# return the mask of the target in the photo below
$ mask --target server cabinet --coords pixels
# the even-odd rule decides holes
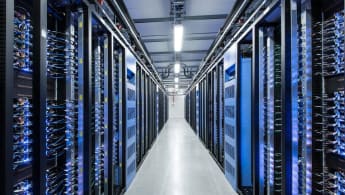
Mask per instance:
[[[159,108],[160,110],[159,105],[160,100],[159,97],[159,89],[160,89],[157,84],[156,89],[156,126],[157,136],[160,132],[159,123]]]
[[[218,151],[219,145],[219,139],[218,112],[219,103],[218,100],[218,90],[219,86],[218,77],[218,66],[212,70],[212,152],[213,154],[216,158],[218,161],[219,157]]]
[[[206,142],[207,134],[207,126],[208,122],[207,117],[208,117],[207,106],[208,105],[207,102],[208,101],[207,96],[207,83],[206,78],[204,78],[202,83],[203,85],[202,91],[203,101],[203,120],[202,118],[203,126],[202,137],[204,144],[208,143]]]
[[[218,93],[217,97],[218,105],[218,129],[219,133],[218,138],[219,145],[218,152],[218,161],[219,161],[222,168],[224,168],[224,138],[225,140],[224,133],[224,71],[224,63],[223,58],[218,64]]]
[[[252,39],[240,43],[239,48],[240,53],[230,59],[240,58],[230,63],[229,54],[225,54],[224,77],[224,87],[225,173],[231,184],[243,193],[250,193],[250,189],[242,191],[253,182],[253,194],[344,194],[344,188],[343,128],[344,72],[344,1],[304,1],[291,0],[287,1],[275,1],[263,12],[246,32],[252,34]],[[199,135],[207,147],[213,154],[217,152],[220,130],[213,131],[217,128],[218,112],[216,104],[220,104],[215,88],[220,87],[216,69],[211,69],[198,84],[199,98],[202,103],[196,105],[201,106],[201,117],[204,122],[200,123]],[[188,108],[193,107],[190,96],[193,92],[193,87],[186,97],[186,120],[192,124]],[[242,48],[253,44],[252,55],[243,56]],[[247,75],[251,75],[250,85],[245,81]],[[251,87],[251,100],[245,97]],[[247,137],[252,137],[250,149],[244,143],[251,141]],[[244,167],[249,167],[252,162],[252,170],[246,172]],[[245,116],[247,116],[251,126],[247,126]],[[247,155],[253,157],[247,161],[244,157]],[[250,115],[243,114],[249,112],[253,113]],[[246,137],[244,132],[251,134]],[[230,48],[236,47],[236,42]]]
[[[149,112],[149,106],[148,108],[149,101],[148,96],[149,92],[148,77],[145,73],[144,76],[144,97],[144,105],[145,113],[150,113]],[[146,114],[145,115],[145,121],[144,128],[145,126],[144,135],[144,152],[146,153],[148,149],[149,145],[149,135],[148,137],[149,129],[149,116]]]
[[[137,109],[136,107],[137,114],[136,121],[137,119],[136,140],[136,146],[137,155],[136,163],[138,168],[143,160],[153,143],[164,124],[164,115],[163,111],[164,107],[164,93],[149,76],[140,65],[137,64],[136,77],[137,81],[136,86],[137,93],[136,95],[137,101],[136,100]]]
[[[282,110],[286,102],[284,95],[285,88],[282,83],[283,78],[282,73],[284,73],[282,60],[285,55],[282,55],[282,42],[285,42],[281,35],[282,26],[279,24],[282,19],[280,6],[276,5],[271,9],[255,26],[253,33],[253,40],[254,48],[253,53],[254,57],[253,70],[253,96],[252,107],[254,115],[252,115],[253,121],[253,156],[254,161],[253,168],[255,176],[253,185],[255,194],[268,193],[266,194],[284,193],[285,189],[286,179],[284,175],[285,163],[284,165],[285,154],[288,154],[284,147],[286,137],[282,133],[286,133],[288,128],[285,124],[285,114]]]
[[[2,82],[4,89],[11,88],[5,92],[7,99],[2,105],[9,105],[9,107],[2,109],[4,116],[12,118],[3,123],[11,123],[10,126],[5,126],[4,132],[10,142],[4,141],[7,145],[3,148],[12,148],[3,152],[8,159],[3,166],[6,170],[2,173],[9,174],[5,178],[5,182],[1,189],[4,194],[33,193],[76,192],[76,188],[72,189],[72,185],[80,187],[76,182],[78,178],[76,157],[79,152],[77,138],[78,127],[83,125],[82,121],[76,121],[78,111],[82,112],[83,108],[78,106],[77,97],[84,92],[77,87],[83,80],[82,72],[79,68],[77,58],[83,57],[83,51],[78,48],[83,36],[83,29],[77,27],[77,22],[82,19],[82,13],[67,8],[64,12],[58,10],[68,5],[51,3],[47,6],[42,0],[31,4],[27,1],[16,1],[6,2],[7,9],[1,12],[9,14],[7,20],[12,24],[5,27],[12,35],[7,34],[4,38],[12,42],[10,48],[6,48],[6,55],[4,59],[11,58],[10,63],[4,63],[1,67],[5,73]],[[62,183],[58,181],[58,177],[68,181],[74,180],[72,183]],[[64,14],[64,17],[58,20],[53,14]],[[71,174],[63,175],[64,170],[71,170]],[[53,12],[51,8],[58,9]],[[46,33],[41,36],[41,31]]]
[[[141,90],[140,88],[141,94],[141,100],[142,104],[141,109],[141,127],[141,155],[143,159],[145,152],[145,135],[146,129],[145,124],[145,112],[146,114],[145,105],[146,105],[145,102],[145,73],[142,69],[141,74]]]
[[[169,117],[169,102],[168,97],[169,96],[165,95],[165,114],[164,125],[166,123]]]
[[[209,150],[212,150],[213,142],[213,103],[212,99],[213,93],[212,95],[213,89],[212,78],[212,74],[208,74],[207,77],[207,98],[207,108],[208,112],[207,119],[208,123],[207,124],[207,139],[206,145]]]
[[[47,165],[45,173],[46,181],[46,193],[59,193],[63,192],[70,193],[76,193],[84,190],[82,183],[84,176],[79,170],[85,165],[84,162],[78,162],[78,159],[83,159],[84,153],[84,145],[79,143],[84,141],[82,136],[84,127],[84,88],[83,89],[85,68],[89,64],[84,64],[78,60],[83,58],[86,51],[83,47],[84,43],[85,32],[83,28],[77,25],[85,20],[87,10],[77,10],[69,9],[68,4],[61,4],[57,3],[48,5],[49,8],[47,20],[48,29],[47,38],[47,94],[46,107],[47,111],[46,118],[46,147]],[[66,13],[49,10],[53,9],[67,9]],[[62,19],[57,17],[66,14],[66,17]],[[66,183],[61,184],[61,178],[65,179]]]
[[[311,150],[312,140],[312,122],[313,110],[316,111],[317,109],[312,108],[313,99],[312,94],[312,74],[313,74],[311,58],[311,35],[312,31],[311,14],[311,6],[310,1],[299,2],[295,1],[290,1],[291,5],[290,15],[291,13],[290,30],[292,32],[291,41],[291,73],[288,73],[291,79],[291,131],[291,169],[291,175],[297,176],[290,179],[291,185],[287,190],[289,190],[293,193],[306,194],[312,194],[312,172],[311,168],[318,164],[317,160],[312,163],[312,154]],[[315,55],[315,59],[320,56]],[[298,31],[298,35],[294,33]],[[313,193],[317,193],[315,189]],[[319,147],[316,145],[312,147]],[[316,31],[312,33],[317,33]]]
[[[134,178],[136,171],[136,75],[135,77],[136,71],[136,60],[132,53],[128,50],[125,50],[125,66],[122,71],[124,79],[124,85],[123,94],[125,95],[124,99],[127,100],[123,102],[124,106],[122,107],[126,108],[124,118],[125,116],[125,137],[124,144],[126,147],[124,158],[125,157],[126,188],[128,188],[130,184]]]
[[[1,191],[7,194],[22,190],[33,193],[34,185],[38,186],[40,183],[33,180],[42,176],[39,174],[33,174],[33,169],[40,166],[36,159],[40,157],[35,155],[40,151],[46,149],[41,147],[36,143],[45,135],[33,130],[46,124],[41,124],[39,120],[35,120],[31,117],[35,114],[41,114],[41,108],[44,114],[46,112],[39,102],[33,100],[33,96],[36,91],[43,95],[45,91],[39,87],[40,81],[33,76],[44,74],[45,68],[45,64],[40,59],[33,55],[34,50],[33,45],[38,46],[41,41],[40,37],[33,37],[33,32],[34,20],[36,28],[41,25],[40,20],[41,15],[39,14],[32,16],[33,11],[37,11],[37,7],[33,8],[33,5],[22,5],[26,2],[18,1],[2,1],[1,16],[4,25],[1,29],[1,51],[2,59],[6,60],[1,62],[1,89],[4,94],[1,98],[1,108],[2,120],[4,129],[1,129],[1,154],[4,162],[1,162],[1,176],[6,177],[1,186]],[[34,60],[37,64],[35,68],[32,65]],[[36,48],[34,52],[42,52]],[[36,72],[43,68],[42,72]],[[16,34],[23,35],[17,37]]]
[[[112,98],[112,114],[112,126],[111,149],[108,154],[112,154],[111,163],[110,175],[109,182],[112,186],[108,189],[114,192],[113,194],[120,194],[124,187],[125,183],[124,178],[123,153],[124,149],[123,144],[123,122],[123,106],[122,101],[123,97],[122,90],[122,68],[124,64],[125,58],[125,50],[123,46],[119,43],[118,43],[114,37],[112,37],[112,43],[111,47],[113,58],[112,69],[111,73],[112,93],[111,92]]]
[[[186,107],[185,108],[186,118],[187,122],[191,123],[190,122],[190,110],[189,112],[190,106],[190,96],[189,98],[190,95],[189,94],[185,96],[185,100],[186,104],[185,102]]]
[[[238,105],[236,105],[238,96],[237,89],[237,46],[231,47],[224,56],[224,124],[225,134],[224,161],[224,165],[225,175],[228,180],[235,190],[237,188],[237,142],[237,114],[236,110]]]
[[[0,97],[0,113],[2,117],[0,117],[0,123],[2,124],[0,128],[0,158],[2,159],[0,162],[0,178],[7,178],[0,183],[0,193],[5,194],[9,194],[13,191],[13,187],[14,183],[18,183],[11,177],[14,173],[12,165],[13,157],[13,128],[12,130],[13,122],[13,103],[14,95],[12,91],[14,85],[13,73],[13,66],[8,66],[13,64],[13,51],[14,35],[13,31],[14,23],[13,25],[14,13],[14,1],[0,0],[0,19],[1,21],[0,34],[0,91],[2,95]]]
[[[2,0],[0,14],[1,20],[6,22],[6,29],[0,28],[0,45],[1,55],[0,70],[0,85],[4,96],[1,97],[0,111],[3,124],[1,134],[1,156],[4,160],[1,164],[0,178],[4,182],[0,184],[0,191],[4,194],[120,194],[127,188],[135,175],[136,165],[136,105],[138,100],[136,96],[136,60],[124,44],[111,27],[112,23],[102,10],[106,3],[101,6],[97,4],[90,5],[88,1],[55,1],[51,0],[33,1],[6,1]],[[154,119],[150,119],[150,145],[157,136],[152,130]],[[162,89],[162,97],[156,103],[166,105],[167,99]],[[155,85],[147,75],[151,92]],[[161,128],[166,121],[167,113],[164,113]],[[154,112],[155,107],[151,106],[149,111]]]
[[[136,130],[136,151],[137,151],[136,155],[136,159],[137,167],[138,167],[141,160],[141,148],[140,150],[141,143],[140,145],[141,139],[141,119],[142,121],[141,114],[141,103],[140,99],[141,97],[141,93],[140,89],[141,85],[140,79],[141,74],[141,70],[139,66],[140,65],[137,65],[136,70],[136,82],[137,80],[136,89],[137,93],[136,94],[136,99],[140,101],[136,101],[136,107],[137,117],[136,115],[137,125],[138,123]]]
[[[321,193],[325,194],[329,193],[340,194],[344,193],[344,155],[343,129],[344,81],[344,1],[334,1],[330,2],[322,1],[307,1],[299,5],[301,12],[298,19],[301,21],[300,28],[304,30],[301,35],[299,45],[301,54],[299,65],[303,71],[303,75],[306,79],[299,83],[302,88],[303,96],[298,98],[303,98],[304,108],[304,121],[298,121],[303,124],[304,129],[303,134],[298,134],[299,138],[304,141],[298,144],[307,147],[303,150],[297,151],[306,157],[302,164],[306,167],[305,177],[291,181],[305,184],[302,189],[299,185],[298,190],[306,191],[308,193]],[[299,173],[304,170],[299,166]]]
[[[199,130],[200,132],[200,123],[199,125],[200,119],[200,104],[199,106],[200,102],[200,96],[199,85],[197,85],[196,88],[196,94],[195,92],[196,99],[195,97],[196,101],[195,103],[196,103],[195,113],[196,117],[195,115],[196,119],[195,121],[196,123],[196,133],[198,137],[200,133]]]
[[[195,114],[196,114],[195,112],[196,102],[195,100],[196,98],[195,92],[196,93],[195,87],[191,92],[189,97],[190,99],[190,106],[189,110],[190,109],[189,111],[190,115],[189,113],[190,119],[190,124],[192,128],[195,131],[196,130],[195,125]]]
[[[223,106],[224,102],[223,91],[224,76],[223,69],[223,60],[221,60],[217,66],[211,71],[207,75],[203,82],[197,85],[185,96],[185,117],[187,121],[195,132],[200,138],[215,158],[222,169],[224,166],[224,118],[223,114],[224,110]]]
[[[108,141],[109,115],[109,84],[108,86],[109,78],[108,70],[109,68],[109,54],[108,50],[110,33],[102,26],[96,18],[92,18],[92,23],[91,46],[92,50],[91,61],[92,63],[91,68],[92,74],[91,85],[92,100],[91,107],[92,105],[91,121],[91,144],[92,142],[91,151],[92,156],[91,159],[91,181],[90,179],[91,187],[91,193],[96,194],[103,194],[105,185],[104,183],[105,179],[105,166],[108,156],[105,151],[105,145]]]
[[[252,146],[253,148],[252,139],[252,105],[252,52],[252,32],[249,32],[238,44],[238,81],[237,83],[239,96],[238,103],[239,106],[237,110],[238,122],[238,152],[237,150],[238,158],[238,190],[245,194],[253,194],[252,168],[253,162],[252,155],[247,155],[252,153]]]

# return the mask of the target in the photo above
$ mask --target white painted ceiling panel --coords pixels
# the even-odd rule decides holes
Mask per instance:
[[[174,55],[172,54],[166,54],[162,55],[151,55],[151,57],[154,62],[157,61],[163,61],[172,60],[174,59]]]
[[[186,15],[190,16],[201,15],[208,15],[225,14],[229,14],[233,7],[236,1],[237,0],[187,0],[185,1]]]
[[[170,17],[169,16],[170,4],[170,0],[124,0],[126,6],[132,18],[132,19],[145,18]]]
[[[164,63],[155,63],[155,66],[158,67],[164,67],[164,68],[168,67],[171,63],[167,62],[162,62]]]
[[[223,19],[215,19],[211,20],[195,20],[183,21],[184,29],[185,27],[185,32],[186,34],[203,33],[210,33],[219,32],[219,30],[224,23],[225,20]]]
[[[211,44],[212,44],[213,40],[194,40],[192,41],[185,41],[183,45],[183,51],[202,50],[207,50]]]
[[[150,52],[158,52],[169,51],[167,52],[171,51],[172,47],[172,43],[168,42],[148,42],[150,43],[145,43],[145,44],[147,48]]]
[[[150,36],[148,35],[158,35],[163,36],[161,35],[167,36],[171,36],[173,31],[172,24],[171,24],[167,22],[156,22],[152,23],[139,23],[135,25],[137,29],[141,36],[143,36],[147,38]]]
[[[220,29],[224,24],[226,15],[230,14],[234,5],[237,0],[184,0],[185,4],[184,6],[186,18],[182,22],[184,29],[184,40],[182,52],[177,59],[182,63],[188,66],[199,66],[201,61],[205,56],[207,51],[214,40]],[[172,18],[170,15],[170,4],[171,0],[123,0],[130,15],[133,20],[136,21],[135,26],[149,53],[155,66],[161,71],[162,71],[170,65],[174,65],[175,55],[173,45],[173,25]],[[216,17],[221,19],[210,19],[209,16]],[[191,18],[188,16],[196,16]],[[197,51],[203,51],[204,52],[194,52]],[[183,76],[182,72],[179,76]],[[183,51],[188,51],[184,53]]]
[[[207,53],[195,53],[183,54],[182,52],[181,57],[181,59],[202,59],[205,55]]]

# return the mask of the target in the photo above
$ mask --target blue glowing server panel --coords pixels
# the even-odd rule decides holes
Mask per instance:
[[[128,188],[134,178],[136,171],[136,79],[136,59],[129,50],[126,50],[126,57],[125,61],[126,65],[126,125],[125,129],[126,135],[126,152],[125,156],[126,166],[126,188]]]
[[[227,179],[233,187],[235,189],[237,189],[237,135],[236,128],[237,130],[236,113],[236,106],[237,97],[236,99],[237,93],[236,94],[237,86],[237,74],[236,70],[237,56],[237,45],[230,48],[224,55],[224,128],[225,132],[224,139],[225,137],[224,158],[225,162],[224,165],[225,175]]]

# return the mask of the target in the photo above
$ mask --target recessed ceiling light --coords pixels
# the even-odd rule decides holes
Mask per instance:
[[[174,48],[175,52],[180,52],[182,51],[183,39],[183,33],[184,29],[183,25],[179,24],[175,24],[174,27]]]
[[[174,70],[175,74],[181,73],[180,72],[180,63],[175,63]]]
[[[177,76],[175,79],[175,83],[178,83],[179,82],[179,78]]]

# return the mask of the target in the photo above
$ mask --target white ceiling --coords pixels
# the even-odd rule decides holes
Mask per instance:
[[[124,2],[132,18],[132,19],[145,18],[152,18],[169,17],[170,4],[170,0],[124,0]]]
[[[223,25],[225,21],[225,17],[230,13],[236,1],[237,0],[185,0],[185,17],[182,23],[184,26],[184,34],[185,40],[183,44],[183,50],[180,56],[181,63],[191,66],[199,65],[220,29]],[[150,54],[154,52],[151,57],[156,67],[166,67],[169,65],[174,63],[173,36],[173,26],[170,14],[170,0],[124,0],[127,9],[147,49]]]
[[[234,0],[185,0],[186,16],[207,15],[227,14],[231,12],[233,6],[236,1]]]

